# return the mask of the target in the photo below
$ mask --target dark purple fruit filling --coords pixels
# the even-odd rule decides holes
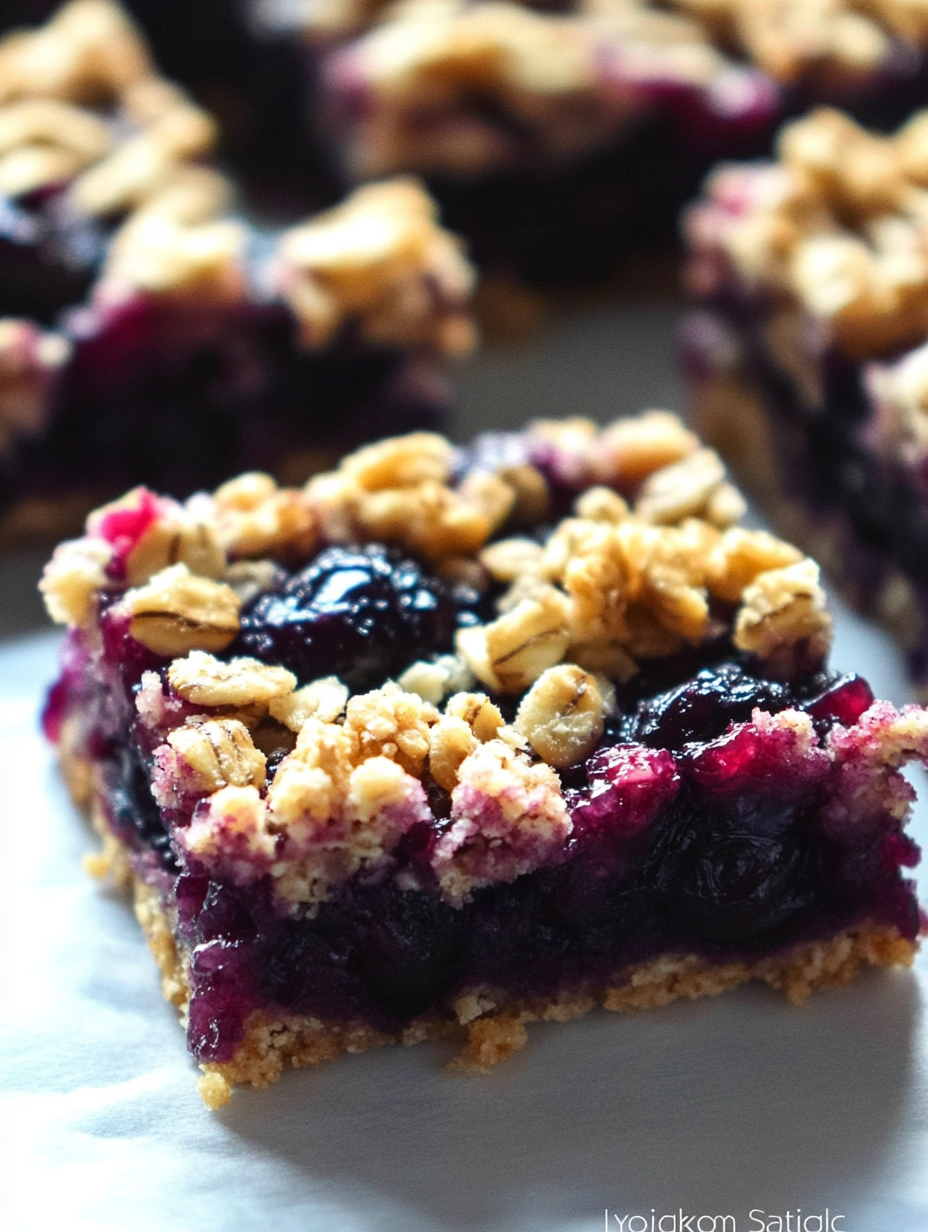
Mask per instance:
[[[809,842],[809,827],[795,818],[795,810],[769,797],[738,797],[736,809],[729,811],[710,804],[693,789],[682,791],[665,822],[656,853],[654,881],[663,910],[708,941],[744,945],[782,930],[815,900],[814,863]]]
[[[51,325],[63,308],[82,302],[103,259],[105,248],[105,229],[86,216],[77,215],[67,209],[61,191],[45,191],[20,198],[0,197],[0,315],[33,318]]]
[[[389,548],[372,545],[362,548],[331,547],[322,551],[309,566],[287,579],[279,589],[262,593],[241,611],[241,634],[228,653],[247,655],[289,668],[302,684],[326,675],[338,675],[355,693],[377,686],[416,659],[451,649],[456,627],[474,619],[470,612],[478,597],[472,592],[455,589],[426,574],[418,563]]]

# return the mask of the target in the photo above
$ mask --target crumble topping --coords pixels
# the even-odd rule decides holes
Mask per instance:
[[[644,107],[643,85],[650,81],[673,81],[693,90],[720,90],[742,77],[742,98],[750,74],[725,59],[699,25],[685,16],[638,4],[582,6],[565,14],[540,12],[501,0],[468,4],[458,0],[417,0],[395,6],[368,33],[336,54],[329,64],[330,86],[347,100],[345,109],[353,126],[352,170],[359,178],[403,169],[438,170],[464,176],[519,162],[530,143],[534,156],[550,161],[598,147],[620,132]],[[471,105],[474,94],[491,97],[513,122],[507,126]],[[350,102],[361,95],[367,103],[360,118]]]
[[[265,705],[292,694],[297,684],[297,678],[285,668],[271,665],[246,657],[238,657],[225,662],[200,650],[194,650],[183,659],[175,658],[168,669],[168,681],[175,691],[186,700],[196,705],[213,706],[238,706]]]
[[[807,557],[795,564],[762,572],[744,591],[734,630],[734,643],[740,649],[751,651],[767,661],[773,671],[787,674],[796,667],[793,657],[796,652],[808,654],[812,662],[822,661],[831,643],[832,620],[826,609],[827,599],[820,582],[820,568]]]
[[[603,700],[596,678],[575,665],[561,664],[544,672],[522,699],[514,723],[515,729],[526,738],[534,751],[543,761],[556,768],[565,768],[578,763],[593,751],[603,733]]]
[[[233,590],[224,584],[194,575],[184,563],[177,563],[158,572],[143,586],[130,590],[120,602],[120,610],[128,616],[130,635],[157,654],[171,657],[183,655],[192,650],[220,651],[230,644],[239,630],[239,599]]]
[[[300,322],[303,345],[314,348],[326,345],[349,318],[357,321],[363,336],[373,343],[404,346],[428,345],[447,355],[463,355],[472,348],[476,336],[467,309],[475,274],[462,254],[461,244],[438,225],[435,205],[422,186],[410,178],[360,187],[339,206],[285,232],[279,241],[275,281]]]
[[[40,29],[10,33],[0,40],[0,191],[16,196],[67,182],[69,199],[81,211],[101,217],[123,213],[153,201],[183,179],[189,164],[212,151],[216,137],[214,122],[180,88],[158,77],[140,34],[118,5],[107,0],[70,0]]]
[[[796,84],[813,72],[848,82],[868,74],[887,62],[894,50],[894,40],[901,39],[923,46],[928,40],[928,7],[920,0],[909,4],[895,0],[877,0],[873,3],[858,4],[844,0],[706,0],[673,0],[675,6],[702,23],[725,45],[735,45],[775,79],[786,84]]]
[[[246,725],[235,719],[220,719],[189,723],[171,732],[167,738],[167,743],[175,758],[165,752],[157,759],[153,782],[156,798],[163,808],[176,803],[172,794],[157,790],[160,783],[184,784],[185,789],[211,794],[227,786],[260,788],[265,785],[266,757],[255,746]]]
[[[686,227],[693,252],[689,274],[694,291],[708,297],[721,291],[729,269],[749,290],[761,290],[786,304],[797,301],[807,322],[787,320],[774,340],[788,370],[802,369],[801,347],[820,346],[830,338],[852,358],[867,358],[923,341],[928,327],[928,112],[918,112],[892,137],[868,133],[837,110],[821,109],[781,130],[778,164],[723,166],[709,177],[705,200],[689,210]]]
[[[443,893],[452,903],[459,904],[478,886],[499,881],[507,882],[528,871],[551,861],[561,852],[572,828],[556,773],[544,763],[531,764],[528,758],[498,738],[479,745],[462,763],[452,796],[451,825],[436,846],[433,862]]]

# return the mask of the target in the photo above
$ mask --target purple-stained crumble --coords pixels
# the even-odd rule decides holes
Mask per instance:
[[[51,615],[71,626],[44,719],[76,799],[89,803],[105,850],[91,865],[135,884],[137,907],[171,999],[182,1009],[207,1104],[220,1106],[234,1081],[266,1086],[288,1060],[301,1065],[389,1040],[466,1034],[465,1063],[482,1068],[522,1046],[526,1020],[575,1016],[598,1002],[616,1010],[705,994],[757,977],[801,1000],[816,986],[850,979],[860,963],[909,963],[921,923],[907,869],[919,856],[903,829],[913,794],[898,767],[928,756],[928,714],[875,701],[863,679],[827,668],[831,623],[814,563],[783,540],[738,526],[744,505],[717,458],[671,415],[653,411],[600,430],[585,420],[545,423],[461,449],[425,432],[364,447],[298,491],[251,473],[181,504],[139,488],[89,518],[85,537],[59,546],[42,582]]]

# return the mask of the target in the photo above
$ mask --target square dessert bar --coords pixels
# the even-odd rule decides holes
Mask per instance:
[[[928,112],[917,112],[893,137],[869,134],[839,112],[822,109],[782,130],[777,163],[723,166],[708,179],[704,196],[688,214],[689,283],[704,306],[686,328],[686,361],[692,381],[694,410],[700,431],[730,457],[784,531],[819,557],[855,606],[884,620],[907,651],[916,686],[928,690],[928,499],[926,459],[928,405]]]
[[[262,234],[231,216],[192,220],[174,215],[160,203],[137,210],[115,235],[89,299],[50,330],[18,317],[0,320],[0,519],[0,542],[31,534],[74,531],[92,506],[140,481],[185,495],[251,465],[297,481],[330,464],[345,448],[392,431],[436,425],[450,405],[449,361],[468,352],[475,338],[469,303],[474,276],[457,240],[438,225],[433,204],[421,187],[409,179],[362,186],[337,207],[276,234]]]
[[[823,101],[848,107],[869,123],[898,124],[928,95],[928,5],[917,4],[759,3],[755,0],[574,0],[561,4],[523,4],[500,0],[419,0],[395,5],[342,2],[303,8],[291,22],[305,46],[310,103],[349,178],[413,171],[426,177],[448,225],[466,235],[480,266],[540,288],[604,279],[627,256],[672,242],[678,211],[717,158],[764,154],[779,120]],[[279,36],[281,22],[263,19]]]
[[[216,126],[212,118],[192,101],[181,87],[161,76],[139,31],[114,0],[70,0],[42,27],[12,31],[0,40],[0,313],[34,317],[49,324],[63,308],[81,302],[105,256],[107,240],[122,221],[140,207],[163,203],[190,221],[211,215],[225,205],[229,187],[221,176],[203,164],[215,147]]]
[[[745,506],[718,458],[667,412],[649,412],[601,430],[588,421],[546,422],[458,447],[424,432],[371,444],[297,490],[252,472],[181,504],[140,488],[89,517],[85,537],[59,546],[42,583],[50,614],[70,627],[44,719],[75,799],[89,806],[104,847],[89,866],[134,887],[137,912],[161,971],[164,993],[180,1010],[208,1106],[223,1105],[233,1083],[268,1086],[283,1070],[392,1041],[458,1038],[463,1067],[486,1068],[524,1045],[528,1021],[575,1018],[598,1004],[613,1010],[651,1007],[761,979],[799,1003],[816,987],[849,981],[862,964],[909,965],[921,926],[912,882],[903,875],[920,854],[904,830],[914,795],[899,766],[928,758],[928,711],[876,701],[864,679],[827,668],[831,626],[816,564],[785,541],[737,525]]]
[[[343,13],[346,29],[334,31],[327,13],[309,24],[305,36],[317,62],[317,101],[349,179],[411,171],[425,177],[448,225],[464,234],[480,267],[542,289],[607,278],[620,260],[645,246],[667,246],[677,213],[716,158],[764,149],[778,116],[778,89],[768,76],[725,55],[695,20],[651,5],[590,6],[571,3],[552,11],[501,0],[439,0],[386,7],[360,37],[345,39],[358,12],[350,5],[333,6],[333,13]]]
[[[439,227],[433,202],[410,179],[366,185],[329,210],[282,230],[254,227],[231,213],[232,187],[223,175],[192,160],[209,153],[216,125],[180,91],[155,73],[141,36],[111,0],[72,0],[46,26],[0,40],[0,206],[0,338],[0,542],[31,534],[71,534],[91,507],[141,481],[183,496],[252,466],[301,481],[362,440],[437,423],[450,401],[445,361],[468,350],[474,338],[468,308],[473,275],[457,240]]]

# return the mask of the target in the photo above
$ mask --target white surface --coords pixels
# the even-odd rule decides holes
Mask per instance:
[[[463,1078],[444,1071],[448,1053],[439,1046],[385,1049],[311,1071],[293,1071],[267,1093],[241,1092],[217,1115],[203,1109],[174,1012],[159,996],[153,965],[129,907],[83,875],[79,858],[94,842],[69,802],[35,724],[39,697],[54,671],[56,634],[38,633],[0,641],[0,916],[3,961],[2,1090],[3,1176],[0,1210],[3,1229],[127,1229],[164,1232],[410,1232],[448,1230],[596,1232],[611,1215],[645,1214],[734,1215],[738,1232],[759,1232],[751,1208],[793,1219],[828,1208],[844,1232],[924,1232],[928,1227],[928,962],[923,955],[914,973],[870,973],[849,988],[820,994],[799,1010],[759,987],[633,1016],[597,1013],[578,1023],[531,1028],[528,1050],[484,1078]],[[639,404],[650,370],[663,401],[675,389],[662,360],[669,350],[667,313],[637,314],[638,335],[620,312],[596,324],[605,345],[613,322],[631,342],[631,385],[608,344],[585,352],[589,332],[568,325],[537,357],[497,356],[467,374],[467,430],[506,414],[553,413],[566,362],[582,366],[586,401],[562,409],[604,415]],[[834,665],[865,670],[879,695],[904,703],[908,693],[895,653],[881,634],[840,612]],[[25,569],[0,563],[0,596],[8,612],[16,612]],[[928,843],[928,811],[920,807],[914,833]],[[625,392],[611,403],[610,370]]]

